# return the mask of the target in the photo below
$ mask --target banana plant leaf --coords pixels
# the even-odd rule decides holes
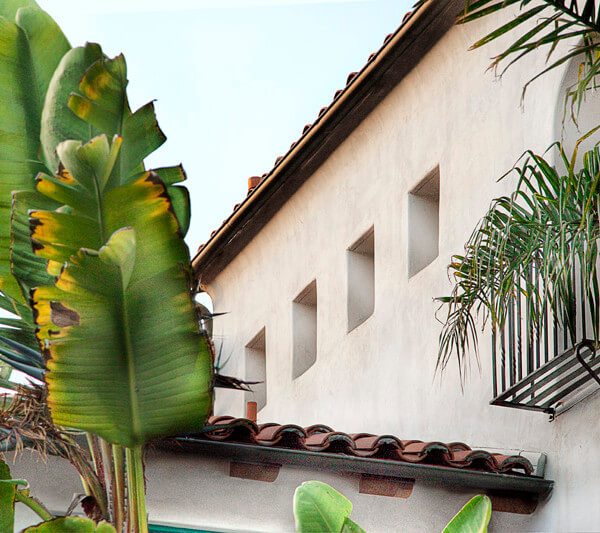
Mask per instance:
[[[442,533],[486,533],[491,516],[492,509],[491,500],[486,495],[477,495],[468,502],[455,516],[446,527]]]
[[[126,92],[128,83],[126,62],[122,55],[112,59],[105,58],[99,45],[87,43],[85,47],[75,48],[66,55],[56,70],[50,85],[43,114],[41,135],[43,148],[48,167],[53,171],[58,171],[59,157],[55,148],[62,142],[68,140],[78,140],[85,143],[102,132],[111,138],[115,135],[122,137],[122,146],[110,180],[124,183],[134,181],[145,171],[143,160],[165,142],[166,138],[158,125],[152,103],[147,104],[135,112],[131,111]],[[190,221],[189,198],[187,188],[176,186],[187,178],[180,164],[179,166],[155,169],[167,188],[182,234],[186,234]]]
[[[14,529],[14,506],[15,494],[17,489],[17,485],[11,482],[12,478],[8,465],[0,458],[0,531],[7,532],[12,532]]]
[[[54,277],[47,272],[47,261],[34,253],[30,234],[29,221],[29,209],[34,205],[36,209],[53,210],[59,208],[61,204],[35,191],[21,191],[13,193],[13,201],[11,223],[11,245],[9,254],[11,265],[11,271],[20,284],[24,295],[27,299],[32,288],[43,285],[48,285],[54,282]]]
[[[105,57],[99,44],[87,43],[82,47],[76,47],[66,53],[55,70],[49,85],[42,114],[41,133],[41,143],[46,164],[50,172],[57,172],[59,160],[56,148],[61,142],[68,140],[79,140],[84,143],[100,133],[87,122],[75,115],[67,106],[71,93],[77,91],[79,85],[87,70],[95,63]]]
[[[0,94],[0,101],[11,104],[4,106],[0,118],[0,289],[5,296],[24,304],[25,299],[17,282],[11,274],[9,255],[12,192],[16,190],[33,190],[35,175],[46,167],[39,162],[40,148],[40,129],[42,106],[50,78],[63,55],[70,49],[70,45],[54,21],[32,1],[10,1],[1,3],[0,10]]]
[[[117,533],[113,526],[106,522],[96,523],[90,519],[79,517],[64,517],[47,521],[35,526],[25,529],[23,533]]]
[[[114,186],[117,182],[124,184],[136,180],[144,169],[143,160],[167,140],[157,122],[152,101],[133,113],[129,105],[126,90],[128,84],[125,58],[121,55],[111,60],[103,59],[96,61],[87,71],[69,100],[68,105],[75,115],[89,124],[95,129],[111,138],[115,135],[122,137],[122,146],[114,166],[112,175],[108,177],[109,183]],[[187,233],[190,217],[188,189],[175,185],[184,181],[186,177],[181,165],[174,167],[159,168],[156,172],[166,186],[183,236]]]
[[[353,506],[351,502],[340,493],[327,484],[317,481],[305,482],[296,489],[294,496],[294,514],[297,533],[339,533],[343,532],[354,533],[365,533],[360,527],[349,519]]]
[[[111,180],[121,141],[117,136],[111,145],[103,134],[84,145],[73,141],[62,143],[58,149],[64,169],[54,179],[43,175],[38,181],[38,192],[65,203],[67,210],[31,212],[32,239],[37,253],[46,259],[66,264],[54,286],[36,288],[31,294],[39,342],[45,347],[47,366],[48,404],[56,424],[76,428],[98,434],[110,442],[132,448],[159,436],[201,429],[212,407],[212,353],[209,340],[198,331],[191,294],[189,252],[181,236],[166,188],[155,173],[147,172],[132,182],[120,186],[118,178]]]
[[[365,533],[365,532],[359,525],[354,522],[349,518],[345,518],[347,519],[345,520],[342,528],[341,533]]]

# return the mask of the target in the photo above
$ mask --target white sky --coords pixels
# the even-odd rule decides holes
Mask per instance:
[[[347,75],[365,64],[369,54],[380,47],[385,36],[395,30],[412,4],[412,0],[146,0],[104,0],[100,2],[86,2],[79,0],[38,0],[39,4],[53,16],[74,46],[90,41],[99,42],[110,57],[123,51],[128,63],[130,101],[133,109],[155,99],[159,123],[168,138],[168,142],[147,160],[149,167],[183,163],[189,178],[187,183],[192,199],[192,223],[187,239],[192,255],[245,196],[248,177],[265,173],[271,169],[277,156],[282,155],[300,135],[305,124],[313,122],[320,108],[330,103],[336,90],[345,86]]]

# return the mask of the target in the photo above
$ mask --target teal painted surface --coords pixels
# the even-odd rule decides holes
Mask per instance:
[[[203,530],[184,528],[156,525],[149,524],[149,532],[154,533],[216,533],[216,532],[205,530]]]

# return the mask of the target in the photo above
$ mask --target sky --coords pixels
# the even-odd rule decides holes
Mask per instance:
[[[361,69],[370,54],[380,47],[385,36],[395,30],[413,4],[412,0],[227,0],[104,0],[100,2],[86,2],[79,0],[38,0],[39,4],[58,22],[73,46],[79,46],[88,41],[100,43],[109,57],[124,53],[128,64],[129,98],[133,110],[154,99],[159,123],[169,140],[146,161],[149,168],[183,163],[187,173],[192,205],[192,219],[187,241],[192,255],[247,194],[247,178],[267,172],[273,167],[276,157],[285,153],[291,144],[300,137],[304,125],[314,121],[320,109],[330,103],[336,90],[344,87],[349,73]]]

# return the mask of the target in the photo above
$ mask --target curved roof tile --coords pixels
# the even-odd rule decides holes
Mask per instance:
[[[349,434],[333,430],[327,425],[313,425],[305,428],[292,424],[283,425],[275,423],[257,424],[247,419],[222,416],[209,418],[207,430],[193,437],[203,440],[250,444],[267,447],[293,449],[370,458],[391,460],[497,473],[521,474],[528,476],[534,474],[534,467],[527,458],[517,455],[506,455],[475,449],[461,442],[446,443],[437,441],[425,442],[418,440],[404,440],[392,435],[374,435],[367,433]]]

